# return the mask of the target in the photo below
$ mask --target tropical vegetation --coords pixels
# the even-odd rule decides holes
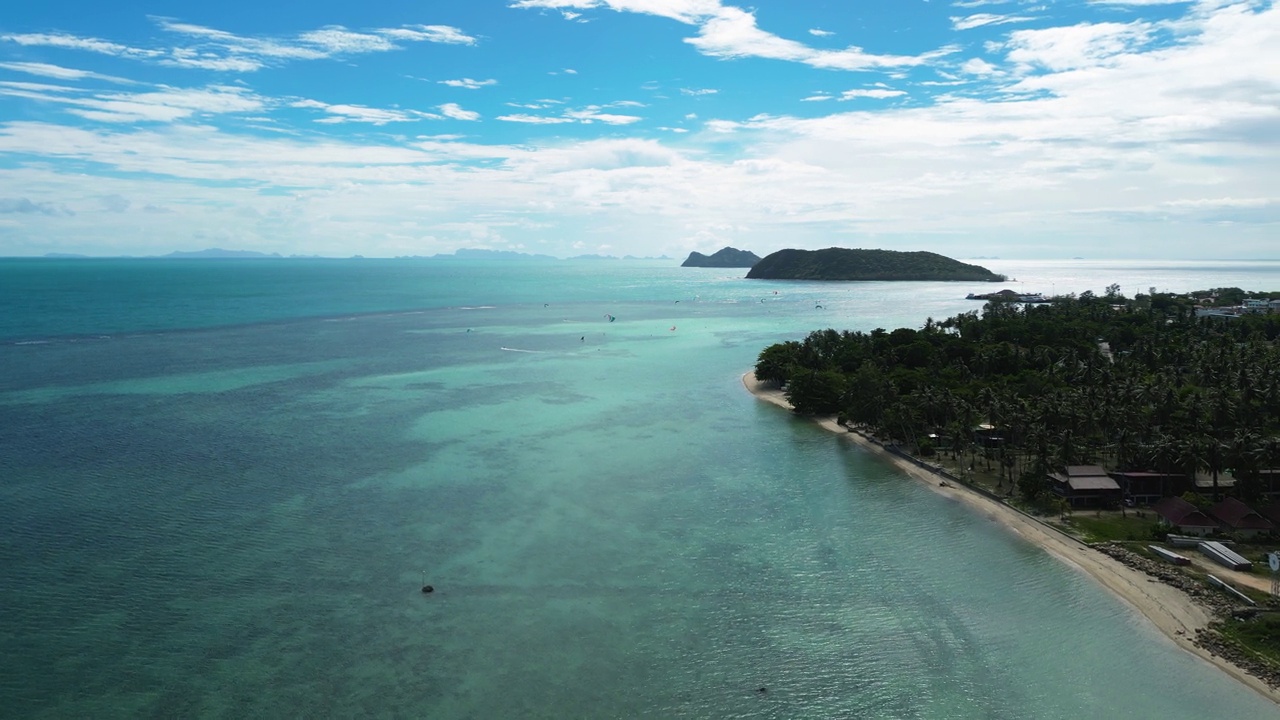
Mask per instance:
[[[922,328],[876,329],[868,333],[826,329],[763,349],[754,368],[758,379],[781,385],[798,413],[839,415],[841,421],[926,455],[936,452],[971,453],[998,467],[1000,485],[1032,502],[1046,495],[1048,471],[1066,465],[1101,463],[1112,469],[1209,474],[1214,480],[1213,495],[1218,496],[1217,478],[1229,470],[1237,480],[1236,493],[1247,502],[1258,498],[1261,470],[1280,466],[1280,314],[1244,314],[1234,319],[1195,316],[1195,297],[1270,297],[1229,288],[1183,296],[1159,294],[1125,298],[1115,284],[1103,295],[1086,293],[1039,305],[997,303],[941,321],[927,320]]]

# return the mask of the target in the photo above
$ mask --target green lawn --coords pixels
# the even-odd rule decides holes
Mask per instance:
[[[1248,651],[1254,653],[1272,663],[1280,666],[1280,613],[1264,613],[1255,618],[1245,621],[1228,620],[1223,623],[1219,629],[1222,635]]]
[[[1069,514],[1065,522],[1058,519],[1053,521],[1087,542],[1122,541],[1137,541],[1150,542],[1155,541],[1152,532],[1157,520],[1152,512],[1143,511],[1141,518],[1133,511],[1129,511],[1123,516],[1117,511],[1104,511],[1100,515],[1093,511],[1077,511]]]

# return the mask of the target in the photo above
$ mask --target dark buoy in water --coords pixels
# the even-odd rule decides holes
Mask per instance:
[[[766,694],[768,691],[766,687],[762,686],[762,687],[758,688],[757,693],[762,694]]]
[[[434,592],[434,586],[426,584],[425,577],[425,569],[422,573],[422,577],[423,579],[421,591],[424,594],[429,594]]]

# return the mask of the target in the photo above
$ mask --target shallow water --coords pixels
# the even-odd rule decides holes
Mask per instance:
[[[1265,717],[1277,708],[1176,647],[1097,585],[987,520],[920,487],[856,446],[747,395],[738,379],[765,345],[819,328],[898,327],[979,307],[959,298],[993,287],[936,283],[809,284],[744,281],[739,271],[681,269],[659,262],[520,263],[0,261],[0,285],[29,303],[0,324],[0,506],[4,509],[0,715],[19,717],[353,716],[510,717]],[[1275,287],[1279,265],[987,263],[1034,291],[1210,287]],[[419,593],[423,572],[437,592]]]

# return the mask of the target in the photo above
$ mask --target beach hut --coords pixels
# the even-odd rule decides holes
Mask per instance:
[[[1205,536],[1211,534],[1218,529],[1218,522],[1212,519],[1189,502],[1179,497],[1166,497],[1157,502],[1152,508],[1160,518],[1162,525],[1172,528],[1181,533],[1199,536]]]
[[[1215,483],[1214,476],[1210,473],[1202,471],[1196,471],[1194,478],[1195,491],[1203,495],[1212,495],[1215,491]],[[1222,493],[1230,490],[1236,486],[1237,482],[1236,478],[1230,472],[1218,472],[1216,483],[1216,492]]]
[[[1051,473],[1048,478],[1052,491],[1064,498],[1074,507],[1104,507],[1117,504],[1121,499],[1120,485],[1101,467],[1094,465],[1069,466],[1058,472]]]
[[[1280,501],[1280,468],[1267,468],[1258,471],[1257,475],[1260,482],[1260,494],[1269,501]]]
[[[1220,521],[1228,531],[1238,536],[1247,538],[1268,533],[1274,529],[1273,523],[1236,498],[1228,497],[1211,508],[1210,515]]]
[[[1110,474],[1119,484],[1125,498],[1131,499],[1138,505],[1155,505],[1162,497],[1179,496],[1191,490],[1193,486],[1191,479],[1186,474],[1151,471],[1129,471],[1125,472],[1114,472]]]

